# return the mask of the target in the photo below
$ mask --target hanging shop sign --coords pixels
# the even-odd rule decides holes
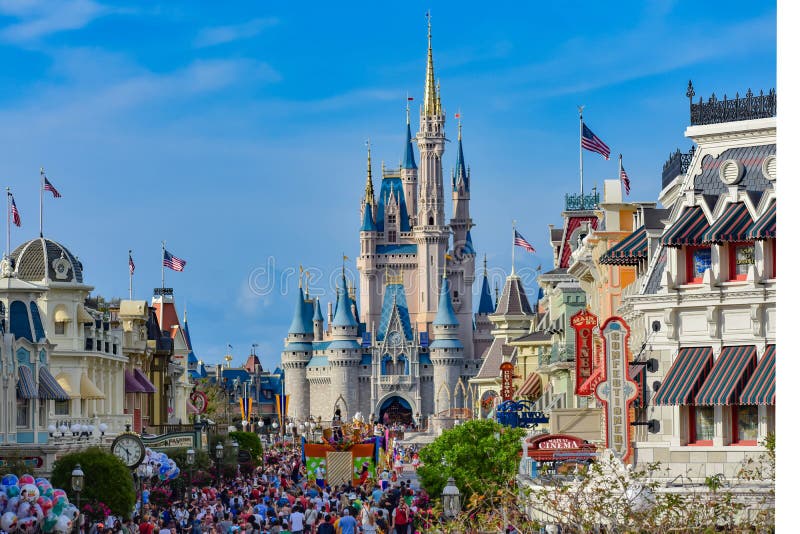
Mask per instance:
[[[622,318],[613,316],[607,319],[601,329],[601,335],[605,360],[603,376],[594,393],[604,409],[604,432],[607,446],[622,462],[628,462],[632,454],[631,405],[639,393],[638,385],[631,377],[629,372],[630,352],[629,348],[630,328]]]
[[[575,361],[576,365],[575,380],[575,390],[576,394],[581,395],[583,390],[581,386],[590,378],[594,370],[593,353],[593,330],[598,324],[598,320],[597,316],[586,310],[580,310],[570,318],[570,323],[575,333]],[[583,395],[592,395],[590,391]]]
[[[505,362],[500,365],[501,377],[501,400],[506,401],[511,400],[513,396],[513,375],[514,365],[509,362]]]

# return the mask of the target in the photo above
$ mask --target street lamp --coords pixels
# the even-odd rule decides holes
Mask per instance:
[[[77,463],[71,474],[71,485],[72,489],[76,494],[76,499],[77,507],[79,512],[78,521],[78,527],[80,530],[80,520],[81,516],[80,509],[80,494],[84,487],[85,475],[80,466],[81,465]]]
[[[187,487],[187,501],[189,501],[191,497],[192,475],[192,469],[195,462],[195,456],[196,452],[193,448],[189,448],[186,452],[186,463],[189,469],[189,475]]]
[[[273,445],[277,440],[277,436],[279,425],[276,421],[272,423],[273,435]]]
[[[234,438],[231,445],[234,457],[238,457],[239,449],[239,444]]]
[[[442,492],[442,503],[444,515],[449,519],[453,519],[458,515],[461,510],[461,497],[459,489],[456,485],[453,477],[449,477],[447,483]]]
[[[289,424],[287,426],[288,429],[290,434],[292,437],[292,444],[294,444],[294,432],[295,426],[294,422],[289,422]]]
[[[223,458],[224,452],[224,446],[219,442],[215,448],[215,454],[217,462],[217,473],[218,481],[221,477],[221,463]]]

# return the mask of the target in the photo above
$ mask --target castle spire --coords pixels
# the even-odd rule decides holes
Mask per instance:
[[[367,165],[367,177],[365,191],[365,202],[370,205],[374,206],[374,193],[372,177],[371,162],[371,148],[370,141],[367,139],[366,144],[368,150]]]
[[[440,114],[440,107],[435,82],[433,61],[432,46],[431,21],[430,11],[426,14],[428,25],[428,49],[425,91],[423,111],[426,116],[434,116]]]

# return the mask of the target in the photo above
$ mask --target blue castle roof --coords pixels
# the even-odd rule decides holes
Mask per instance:
[[[360,230],[365,232],[370,231],[377,231],[372,215],[372,208],[370,203],[366,203],[363,219],[362,225]]]
[[[302,288],[298,288],[298,299],[293,319],[289,329],[289,334],[313,334],[313,326],[311,313],[309,313],[309,307],[305,300]]]
[[[321,310],[319,299],[317,297],[315,305],[315,310],[314,314],[313,319],[314,322],[319,321],[324,321],[324,319]]]
[[[458,321],[455,315],[450,296],[450,287],[449,280],[443,277],[437,314],[433,323],[436,326],[458,326]]]
[[[459,135],[456,165],[454,176],[452,183],[454,192],[457,188],[457,184],[460,179],[465,183],[465,190],[469,191],[470,188],[469,183],[469,178],[464,159],[462,143]]]
[[[484,273],[482,284],[481,293],[477,314],[492,314],[495,308],[493,303],[488,280],[487,274]]]
[[[342,283],[338,290],[336,310],[333,319],[332,326],[339,327],[357,327],[358,323],[354,316],[350,305],[351,301],[348,294],[346,277],[342,276]]]
[[[407,232],[411,230],[408,212],[401,179],[397,177],[384,177],[381,184],[381,189],[378,200],[377,213],[375,218],[375,222],[378,232],[384,231],[384,203],[389,197],[392,190],[399,204],[400,212],[400,232]]]
[[[463,253],[468,254],[476,254],[473,244],[471,235],[471,231],[468,230],[467,232],[465,245],[463,249]]]
[[[405,338],[409,340],[413,339],[410,318],[403,284],[388,284],[386,287],[381,312],[381,318],[378,333],[377,340],[382,341],[386,335],[393,309],[396,306],[403,329]]]
[[[460,340],[456,339],[437,339],[430,343],[430,349],[463,349],[463,346]]]
[[[401,167],[403,169],[417,169],[417,164],[416,166],[412,142],[410,123],[407,123],[407,134],[405,146],[405,152],[403,161]]]

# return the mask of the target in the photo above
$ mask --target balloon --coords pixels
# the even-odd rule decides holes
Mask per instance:
[[[64,490],[60,489],[54,489],[53,494],[51,498],[55,501],[57,498],[62,496],[66,498],[67,496],[66,492]]]
[[[17,516],[21,519],[28,518],[31,513],[31,504],[26,501],[21,501],[16,512]]]
[[[62,515],[66,516],[73,521],[77,520],[79,515],[79,511],[77,507],[73,504],[69,504],[62,513]]]
[[[43,524],[43,530],[45,533],[49,533],[53,532],[59,517],[51,513],[45,517]]]
[[[41,521],[44,517],[44,512],[41,506],[38,503],[31,506],[32,510],[31,515],[35,515],[38,521]]]
[[[39,478],[36,478],[34,483],[37,485],[38,485],[43,482],[49,484],[49,481],[45,478],[41,477],[37,477]]]
[[[17,496],[10,498],[6,506],[6,511],[10,511],[16,513],[17,510],[21,501],[19,496]]]
[[[21,531],[26,532],[33,532],[36,526],[38,521],[35,517],[28,517],[23,519],[19,519],[18,523],[18,527]]]
[[[18,485],[21,486],[28,484],[35,484],[35,480],[33,476],[29,474],[24,474],[19,478]]]
[[[46,496],[42,495],[37,499],[37,503],[43,512],[44,515],[47,515],[53,507],[53,503],[51,499]]]
[[[20,495],[20,489],[18,485],[10,485],[5,488],[7,496],[10,498],[12,498],[16,497]]]
[[[0,518],[0,528],[7,532],[15,532],[17,528],[18,521],[18,517],[11,511],[6,511]]]
[[[19,480],[17,476],[13,474],[9,474],[5,476],[4,476],[0,482],[1,485],[6,486],[15,486],[19,484]]]
[[[39,490],[34,484],[30,483],[21,486],[21,492],[25,494],[25,499],[29,502],[35,502],[39,495]]]
[[[59,534],[67,534],[71,531],[72,527],[72,521],[67,517],[62,515],[59,516],[55,526],[54,531]]]

